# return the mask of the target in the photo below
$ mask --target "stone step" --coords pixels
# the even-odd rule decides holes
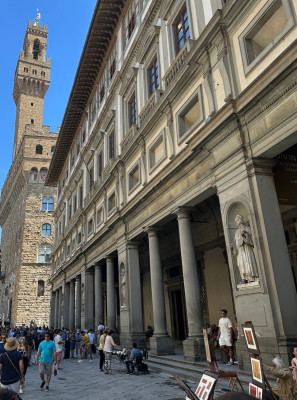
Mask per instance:
[[[177,376],[188,381],[198,383],[199,382],[204,371],[208,369],[206,364],[198,363],[193,363],[188,361],[169,358],[165,356],[153,356],[151,355],[147,361],[146,361],[151,369],[160,372],[169,374],[175,376]],[[237,367],[233,367],[229,367],[228,371],[237,372],[240,380],[245,390],[247,390],[249,381],[251,383],[251,375],[237,371]],[[228,378],[223,378],[224,380],[228,382]],[[227,368],[223,370],[227,372]],[[227,386],[225,383],[223,385]]]

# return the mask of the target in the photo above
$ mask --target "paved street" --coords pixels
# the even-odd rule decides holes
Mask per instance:
[[[22,396],[23,400],[36,399],[36,400],[47,399],[63,400],[70,399],[90,400],[107,399],[118,399],[120,398],[133,400],[148,399],[185,400],[186,394],[179,386],[173,377],[168,375],[156,372],[150,372],[150,374],[141,375],[126,375],[126,369],[124,365],[119,363],[118,359],[114,356],[113,363],[114,375],[106,375],[98,370],[99,357],[95,356],[93,364],[86,360],[76,363],[70,360],[63,361],[61,365],[62,371],[58,371],[58,376],[52,376],[49,392],[40,391],[40,380],[37,366],[29,367],[26,377],[24,392]],[[197,386],[196,382],[193,387]]]

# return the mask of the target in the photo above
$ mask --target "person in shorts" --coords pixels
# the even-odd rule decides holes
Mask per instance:
[[[60,363],[62,358],[62,354],[64,342],[62,339],[62,332],[63,331],[59,330],[54,338],[54,342],[56,347],[56,355],[57,369],[60,370]]]
[[[52,364],[56,365],[56,347],[54,342],[50,340],[50,334],[45,332],[45,340],[40,343],[37,354],[37,358],[36,362],[39,363],[39,371],[42,382],[40,386],[41,391],[45,387],[45,391],[49,391],[49,384],[51,379],[52,369]],[[46,376],[46,381],[44,380]]]
[[[219,329],[217,339],[219,341],[220,349],[230,356],[230,361],[226,364],[228,365],[232,365],[234,364],[233,353],[233,326],[231,321],[227,316],[227,310],[222,308],[221,313],[221,317],[219,321]]]

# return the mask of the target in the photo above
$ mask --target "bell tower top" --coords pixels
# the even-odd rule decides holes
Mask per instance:
[[[37,9],[37,15],[34,21],[29,21],[26,31],[23,46],[23,51],[20,52],[15,72],[13,96],[17,108],[16,112],[15,131],[13,156],[15,155],[22,140],[26,125],[31,124],[34,131],[42,131],[43,117],[43,108],[44,98],[50,83],[50,59],[46,59],[47,35],[48,37],[47,25],[40,25],[40,14]]]

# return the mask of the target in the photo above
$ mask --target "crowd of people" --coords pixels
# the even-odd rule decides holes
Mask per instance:
[[[99,371],[108,374],[112,374],[112,354],[115,349],[122,350],[120,346],[115,343],[113,336],[114,332],[100,323],[97,331],[92,330],[81,330],[56,329],[45,327],[33,328],[23,327],[13,328],[0,326],[0,367],[1,379],[0,383],[1,389],[6,396],[10,393],[23,394],[27,369],[33,365],[38,365],[41,382],[40,389],[48,391],[53,371],[61,370],[61,360],[77,359],[93,361],[93,354],[99,351]],[[297,348],[294,348],[290,367],[286,367],[282,359],[277,357],[272,360],[272,366],[263,364],[264,368],[276,378],[276,382],[273,388],[273,398],[281,400],[293,400],[297,386]],[[210,341],[216,341],[223,352],[229,355],[228,366],[236,363],[233,350],[234,340],[238,333],[237,325],[233,324],[227,316],[227,310],[222,309],[218,327],[214,325],[210,326],[207,331]],[[131,351],[125,359],[127,374],[132,374],[136,358],[142,357],[142,353],[137,347],[137,343],[133,343]],[[152,328],[146,332],[147,338],[153,334]],[[270,399],[271,393],[267,393],[265,398]],[[12,399],[20,397],[6,397]]]

